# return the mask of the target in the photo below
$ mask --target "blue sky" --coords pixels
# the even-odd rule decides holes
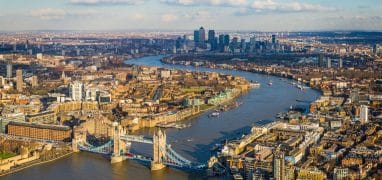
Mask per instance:
[[[27,30],[138,30],[142,29],[149,30],[191,30],[203,25],[208,29],[227,30],[287,31],[332,30],[382,30],[382,0],[0,0],[0,31]]]

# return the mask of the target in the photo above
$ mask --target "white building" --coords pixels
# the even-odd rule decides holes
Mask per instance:
[[[76,81],[72,83],[69,86],[69,96],[70,96],[72,100],[77,101],[82,101],[83,99],[84,86],[82,82],[78,81]]]
[[[368,113],[369,109],[368,111],[368,106],[364,105],[361,105],[360,114],[360,120],[362,124],[368,123]]]
[[[39,60],[43,60],[43,54],[41,53],[37,53],[36,56],[37,59]]]
[[[97,88],[87,88],[86,91],[85,95],[86,95],[85,97],[86,101],[96,101],[97,99],[97,94],[100,90]]]

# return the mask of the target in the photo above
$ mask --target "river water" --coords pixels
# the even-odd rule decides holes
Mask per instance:
[[[207,112],[193,119],[184,122],[191,123],[192,127],[180,130],[174,129],[166,129],[167,140],[178,153],[191,160],[201,162],[206,162],[211,155],[210,150],[214,144],[219,143],[227,139],[239,138],[244,134],[249,132],[252,125],[261,121],[272,121],[277,113],[287,111],[291,105],[309,106],[309,102],[314,101],[321,93],[309,88],[304,91],[299,90],[294,86],[290,85],[291,80],[265,75],[233,70],[210,69],[210,68],[163,64],[159,60],[164,56],[150,56],[126,61],[127,64],[143,65],[195,71],[211,71],[245,77],[246,79],[261,82],[261,88],[251,90],[236,100],[243,103],[240,107],[223,113],[218,118],[209,118]],[[133,161],[127,161],[120,163],[111,165],[108,159],[99,155],[81,152],[59,160],[50,163],[29,168],[14,174],[1,177],[0,179],[11,180],[19,180],[26,179],[31,180],[52,179],[56,180],[79,179],[90,179],[94,180],[115,179],[161,179],[165,180],[172,179],[176,180],[183,179],[200,179],[205,178],[204,175],[191,173],[169,168],[158,172],[151,172],[148,167]],[[132,151],[151,157],[151,147],[146,145],[132,144]],[[137,133],[152,136],[153,130],[151,129],[146,129]],[[270,81],[274,82],[272,86],[266,85]],[[302,100],[304,102],[297,102],[296,99]]]

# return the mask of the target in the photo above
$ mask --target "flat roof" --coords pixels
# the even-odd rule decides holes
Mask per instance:
[[[33,123],[23,122],[10,121],[8,125],[21,126],[31,127],[34,128],[47,129],[63,131],[67,131],[72,129],[71,128],[67,126],[56,125],[40,124]]]

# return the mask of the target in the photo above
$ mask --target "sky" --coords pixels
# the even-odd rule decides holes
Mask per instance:
[[[242,31],[314,31],[337,30],[357,30],[382,31],[382,0],[0,0],[0,31],[48,30],[93,30],[97,31],[118,30],[192,30],[202,26],[208,29]]]

